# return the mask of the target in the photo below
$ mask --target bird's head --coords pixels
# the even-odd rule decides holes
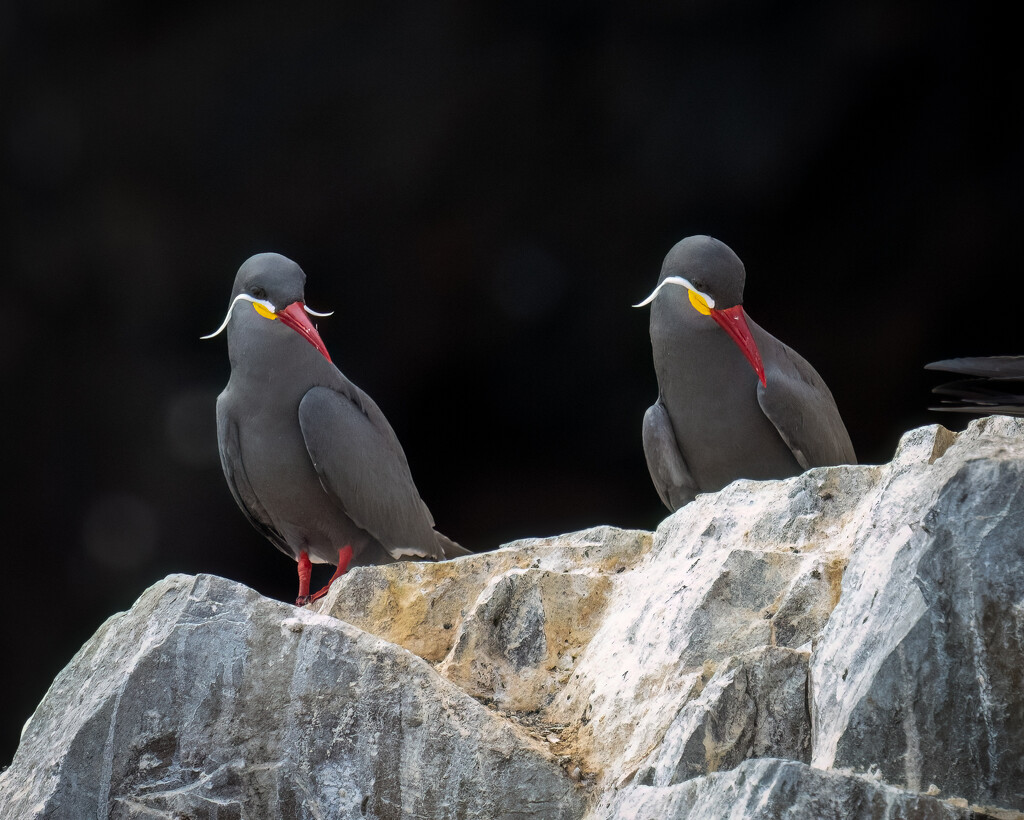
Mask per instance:
[[[698,313],[711,318],[730,336],[753,368],[763,386],[767,383],[760,353],[751,334],[742,305],[745,276],[745,269],[740,259],[727,245],[709,236],[690,236],[678,242],[665,257],[657,287],[648,297],[633,307],[642,307],[651,303],[666,286],[678,286],[686,289],[691,308]]]
[[[296,332],[317,349],[330,362],[329,354],[317,330],[306,314],[322,318],[332,314],[315,312],[304,305],[305,274],[296,263],[284,256],[274,253],[262,253],[251,257],[242,264],[236,276],[228,311],[222,324],[216,331],[200,338],[206,339],[213,338],[227,328],[235,310],[252,310],[264,320],[271,322],[278,320]]]

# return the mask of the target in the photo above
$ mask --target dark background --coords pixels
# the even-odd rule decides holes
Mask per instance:
[[[4,580],[2,587],[4,680],[0,764],[10,760],[23,724],[56,674],[100,624],[170,572],[220,574],[284,601],[295,598],[295,566],[251,529],[229,495],[217,459],[213,404],[229,373],[225,340],[199,341],[222,321],[236,268],[253,252],[278,250],[304,266],[310,307],[337,312],[319,326],[336,364],[380,403],[405,446],[416,480],[442,531],[474,550],[603,523],[653,529],[666,514],[649,480],[640,445],[641,416],[656,394],[645,311],[630,308],[653,288],[664,253],[684,235],[708,232],[731,245],[748,267],[747,308],[756,321],[806,355],[831,386],[862,462],[887,462],[904,430],[935,421],[960,430],[969,418],[928,412],[929,390],[942,377],[921,370],[925,362],[954,355],[1024,353],[1016,297],[1022,178],[1021,87],[1017,31],[984,3],[660,2],[623,12],[613,3],[308,3],[178,2],[159,12],[144,3],[22,0],[0,10],[3,300]]]

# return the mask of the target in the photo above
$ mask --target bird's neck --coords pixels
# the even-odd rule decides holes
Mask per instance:
[[[711,409],[728,396],[756,395],[756,374],[732,339],[709,317],[703,316],[687,306],[672,317],[659,317],[651,323],[651,341],[655,369],[661,392],[687,398],[680,404],[698,412],[705,412],[707,408],[699,407],[705,401]]]
[[[283,325],[276,325],[256,333],[247,333],[241,338],[228,331],[228,350],[231,367],[230,382],[238,389],[248,393],[273,394],[281,399],[299,399],[313,384],[324,383],[324,369],[334,369],[320,352],[294,331]]]

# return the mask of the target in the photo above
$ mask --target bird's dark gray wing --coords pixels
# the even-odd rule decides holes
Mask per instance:
[[[850,437],[831,393],[823,379],[805,359],[786,345],[763,331],[748,319],[762,355],[767,385],[757,384],[758,402],[803,469],[840,464],[856,464],[856,458]]]
[[[324,488],[338,500],[345,512],[358,526],[371,534],[393,557],[414,556],[441,560],[445,554],[435,538],[432,516],[417,491],[404,453],[390,425],[374,402],[350,382],[342,387],[345,392],[322,386],[311,388],[299,404],[299,421],[307,448]]]
[[[234,499],[251,524],[281,551],[290,557],[295,558],[294,552],[273,526],[270,517],[253,490],[246,474],[239,444],[238,427],[225,410],[222,402],[218,400],[217,415],[218,439],[220,457],[227,484]]]
[[[649,471],[660,498],[669,510],[674,511],[693,500],[698,491],[678,446],[667,410],[660,399],[645,412],[642,428],[643,447]]]
[[[965,379],[942,384],[932,389],[932,393],[942,397],[939,405],[928,407],[932,411],[958,412],[979,415],[995,415],[1024,416],[1024,377],[1007,376]]]
[[[925,365],[925,369],[986,378],[1019,380],[1024,378],[1024,356],[992,356],[988,357],[964,357],[944,360],[930,363]]]

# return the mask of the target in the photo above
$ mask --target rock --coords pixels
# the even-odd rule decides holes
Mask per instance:
[[[315,609],[341,619],[406,648],[431,662],[442,661],[454,645],[463,620],[477,604],[486,587],[497,578],[514,571],[531,569],[551,573],[578,572],[593,576],[608,576],[620,573],[651,548],[651,533],[603,526],[555,538],[524,539],[497,550],[439,563],[402,562],[379,567],[356,567],[333,584],[325,597],[311,606]]]
[[[130,612],[110,619],[58,677],[28,725],[13,764],[0,781],[1,817],[208,818],[521,817],[524,805],[542,817],[580,817],[581,791],[542,748],[436,674],[424,660],[335,619],[272,602],[237,584],[209,576],[172,576],[144,594]]]
[[[934,463],[897,459],[877,494],[881,503],[862,522],[844,579],[841,598],[821,636],[812,661],[815,765],[822,767],[876,768],[884,779],[918,791],[936,783],[944,792],[1024,810],[1024,465],[1020,424],[1003,418],[976,423]]]
[[[779,756],[806,762],[810,759],[810,726],[807,717],[807,662],[809,653],[774,647],[764,647],[733,658],[718,667],[706,683],[702,681],[699,693],[687,702],[670,723],[656,751],[646,759],[644,768],[634,776],[638,784],[662,786],[672,785],[709,772],[731,769],[750,757]]]
[[[12,767],[0,776],[0,817],[355,817],[790,818],[1024,818],[1024,420],[995,417],[974,422],[959,436],[936,425],[907,433],[890,464],[820,468],[781,482],[738,481],[675,512],[652,533],[603,527],[551,538],[531,539],[440,564],[410,563],[354,569],[308,611],[273,602],[220,578],[174,576],[145,593],[131,612],[111,618],[58,678],[31,720]]]
[[[879,469],[870,467],[814,470],[796,479],[779,482],[736,482],[717,494],[703,495],[665,520],[656,534],[652,548],[629,572],[617,577],[608,607],[610,613],[581,656],[573,676],[548,709],[550,720],[579,726],[577,751],[587,770],[615,772],[616,779],[640,769],[712,771],[687,753],[686,760],[669,761],[661,745],[671,726],[692,699],[703,697],[704,683],[735,660],[765,648],[809,650],[839,598],[842,573],[852,547],[851,532],[858,524],[857,512]],[[790,737],[810,736],[810,716],[805,706],[794,716],[801,722],[786,733]],[[707,755],[707,760],[741,758],[747,736],[741,732],[736,739],[742,747]],[[747,697],[733,700],[742,710],[754,707]],[[745,718],[720,713],[720,718],[742,723]],[[762,655],[776,661],[778,652]]]
[[[651,549],[651,533],[603,526],[561,537],[523,540],[494,551],[436,564],[406,563],[355,569],[334,584],[317,609],[370,631],[431,661],[441,661],[439,671],[462,688],[497,709],[533,712],[545,706],[567,681],[577,659],[604,618],[610,581]]]
[[[459,630],[456,643],[438,670],[466,691],[498,708],[519,711],[535,711],[543,707],[564,686],[580,653],[592,637],[600,621],[610,583],[608,577],[577,572],[557,572],[527,569],[510,571],[497,577],[484,589]]]
[[[652,818],[671,818],[675,820],[720,820],[724,818],[741,818],[745,820],[775,820],[779,818],[806,818],[810,820],[850,820],[856,818],[875,820],[980,820],[981,816],[965,807],[957,807],[932,797],[898,789],[865,777],[818,770],[794,761],[764,758],[742,762],[734,769],[692,779],[672,786],[640,787],[614,797],[592,814],[605,820],[632,820]]]

